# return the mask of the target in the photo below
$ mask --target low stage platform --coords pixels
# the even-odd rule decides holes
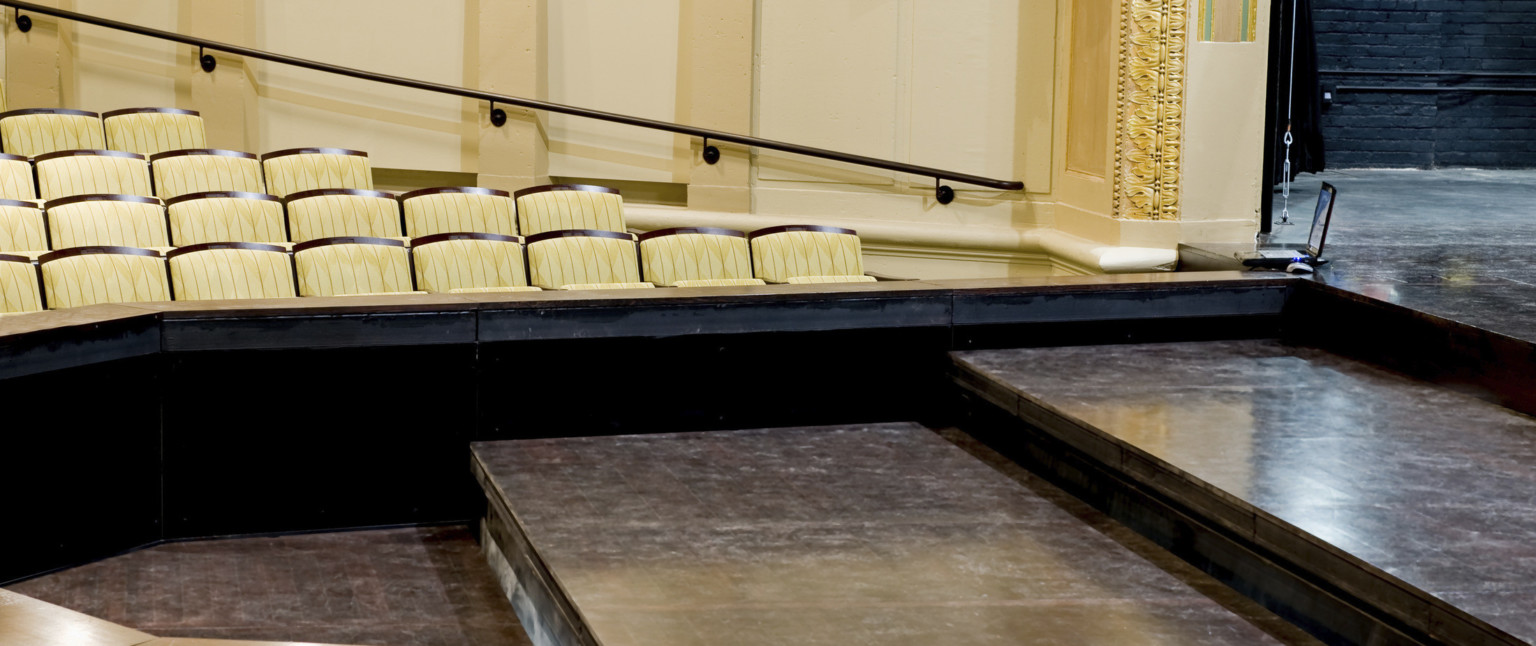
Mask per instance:
[[[1314,348],[1291,346],[1274,339],[953,352],[959,381],[987,402],[1069,447],[1102,475],[1129,483],[1271,560],[1288,564],[1323,590],[1386,616],[1381,620],[1413,640],[1452,643],[1519,643],[1536,640],[1536,420],[1483,399]],[[1251,580],[1238,586],[1263,587],[1264,581]]]
[[[1057,504],[1065,496],[1037,479],[1016,482],[917,423],[891,423],[695,433],[502,441],[473,444],[475,470],[490,503],[486,527],[521,619],[540,645],[840,644],[1227,644],[1312,643],[1306,635],[1178,562],[1156,564],[1137,551],[1138,537],[1107,535]]]

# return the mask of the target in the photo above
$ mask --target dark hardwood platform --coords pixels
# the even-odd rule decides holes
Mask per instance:
[[[954,353],[958,381],[986,401],[1067,446],[1106,475],[1142,489],[1274,561],[1288,564],[1319,587],[1311,591],[1366,605],[1402,638],[1450,643],[1522,643],[1536,637],[1536,420],[1480,398],[1313,348],[1286,345],[1275,339],[1215,342],[993,350]],[[1263,587],[1257,576],[1229,572],[1236,585]]]
[[[1212,644],[1311,643],[1304,634],[1164,555],[1148,554],[1136,538],[1105,533],[1072,513],[1073,503],[1037,479],[1016,482],[919,424],[890,424],[488,442],[473,445],[475,469],[491,504],[486,526],[508,562],[501,569],[512,581],[514,603],[537,643],[622,645],[761,644]],[[1171,574],[1149,558],[1173,562]]]

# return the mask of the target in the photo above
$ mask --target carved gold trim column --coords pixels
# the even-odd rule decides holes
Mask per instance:
[[[1124,0],[1122,5],[1116,126],[1115,189],[1114,217],[1125,219],[1154,220],[1179,220],[1180,172],[1184,102],[1185,57],[1188,38],[1187,23],[1187,0]]]

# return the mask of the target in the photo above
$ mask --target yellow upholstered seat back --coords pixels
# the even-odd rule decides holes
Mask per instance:
[[[0,252],[35,251],[47,250],[49,247],[46,235],[42,210],[31,203],[11,200],[0,200]]]
[[[96,113],[74,110],[42,109],[27,109],[0,113],[0,145],[5,153],[28,157],[32,157],[63,150],[106,149],[104,134],[100,118]]]
[[[16,313],[40,311],[43,307],[38,274],[30,259],[24,257],[8,255],[0,255],[0,313]]]
[[[267,298],[283,298],[296,296],[295,278],[292,260],[282,247],[245,243],[213,243],[180,248],[166,255],[176,301]]]
[[[59,199],[46,203],[45,207],[52,248],[56,250],[87,246],[170,247],[163,207],[156,198],[121,195],[87,195]]]
[[[51,252],[40,258],[43,283],[49,309],[58,309],[105,303],[164,301],[171,299],[164,260],[158,253],[149,250],[120,247],[88,247]]]
[[[641,280],[634,234],[594,230],[553,231],[528,237],[526,251],[529,263],[529,280],[533,285],[546,289],[558,289],[569,284],[604,283],[633,283]]]
[[[673,286],[679,281],[730,279],[749,279],[753,277],[749,250],[745,233],[733,230],[708,228],[682,228],[650,232],[640,237],[640,250],[644,279],[659,286]]]
[[[219,242],[287,243],[282,202],[277,198],[266,194],[233,192],[205,192],[183,195],[167,201],[170,240],[174,245],[183,246]]]
[[[27,158],[14,155],[0,154],[0,199],[15,200],[37,200],[37,194],[32,165]]]
[[[279,151],[263,155],[262,160],[268,192],[283,198],[292,194],[317,189],[340,188],[371,190],[373,186],[370,166],[366,153],[341,149],[316,148]]]
[[[792,276],[858,276],[863,274],[860,240],[854,230],[808,225],[791,225],[757,230],[750,234],[753,269],[756,277],[771,283],[787,283]]]
[[[412,240],[416,285],[422,290],[435,293],[463,289],[527,286],[521,240],[514,237],[489,234],[442,234]]]
[[[576,185],[555,185],[524,189],[515,193],[519,229],[524,236],[559,230],[591,230],[626,231],[622,198],[617,190],[603,187]]]
[[[444,233],[474,232],[513,236],[518,235],[514,201],[508,193],[491,189],[468,187],[424,189],[403,194],[400,198],[404,214],[406,234],[416,238]]]
[[[214,191],[230,191],[266,193],[260,160],[254,155],[242,152],[210,149],[170,151],[150,157],[156,196],[166,200],[185,194]]]
[[[105,150],[83,151],[62,151],[40,156],[34,160],[37,168],[39,193],[42,200],[52,200],[75,195],[100,194],[116,194],[153,196],[147,161],[142,156],[132,153]]]
[[[331,237],[401,237],[399,203],[390,195],[382,192],[342,189],[324,189],[291,194],[286,201],[289,219],[290,239],[296,243]]]
[[[312,241],[295,246],[294,256],[298,274],[300,296],[331,296],[382,293],[411,292],[413,288],[408,253],[403,243],[386,239],[345,237]]]
[[[107,147],[113,150],[132,152],[147,156],[167,151],[187,149],[200,149],[206,147],[206,134],[203,120],[196,111],[168,108],[136,108],[107,112],[102,115]]]

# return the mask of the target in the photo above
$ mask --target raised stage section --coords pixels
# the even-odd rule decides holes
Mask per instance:
[[[1022,642],[1083,644],[1253,644],[1309,641],[1292,627],[1227,592],[1230,610],[1057,505],[1037,480],[1030,488],[992,468],[927,428],[910,422],[678,434],[521,440],[473,444],[474,467],[490,504],[485,525],[493,558],[525,626],[539,645],[842,644],[1010,644]]]
[[[1218,533],[1291,569],[1320,592],[1376,614],[1389,631],[1375,635],[1383,642],[1512,643],[1536,640],[1536,420],[1480,398],[1323,351],[1269,340],[1208,342],[954,352],[958,381],[991,405],[1041,431],[1041,441],[1081,458],[1070,470],[1059,467],[1068,460],[1052,456],[1057,472],[1090,471],[1124,482],[1213,530],[1191,539],[1169,535],[1167,542],[1198,542]],[[1230,579],[1285,603],[1316,604],[1316,598],[1265,588],[1264,577],[1236,572]],[[1334,628],[1347,638],[1369,634],[1333,614]],[[1303,624],[1309,609],[1293,607]]]

